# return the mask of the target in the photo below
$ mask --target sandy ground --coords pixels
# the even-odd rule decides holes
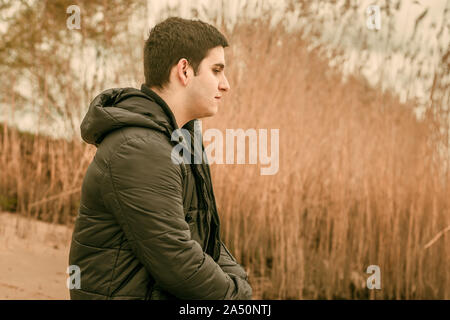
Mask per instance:
[[[72,230],[64,226],[54,225],[20,217],[14,214],[6,213],[0,213],[0,299],[69,299],[69,292],[66,287],[69,247]]]

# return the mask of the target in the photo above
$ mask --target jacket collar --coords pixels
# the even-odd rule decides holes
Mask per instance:
[[[147,95],[151,98],[159,105],[160,105],[163,110],[169,119],[169,123],[171,126],[171,132],[179,128],[174,115],[172,111],[165,101],[155,92],[149,88],[149,87],[142,83],[141,87],[141,91]],[[186,129],[194,133],[195,123],[198,119],[193,119],[184,124],[182,128]]]
[[[176,123],[175,117],[169,106],[167,104],[159,95],[144,84],[142,84],[141,87],[141,91],[145,94],[147,95],[161,107],[168,118],[169,120],[170,129],[170,133],[178,128],[177,121]]]

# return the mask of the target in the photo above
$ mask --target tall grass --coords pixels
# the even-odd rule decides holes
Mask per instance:
[[[0,209],[13,212],[17,212],[27,216],[56,223],[69,224],[73,222],[79,207],[81,184],[86,170],[95,153],[95,147],[82,143],[78,140],[68,141],[64,139],[54,139],[44,136],[19,132],[14,128],[9,128],[7,123],[0,126],[0,173]]]
[[[353,77],[343,84],[340,74],[330,69],[325,60],[305,49],[307,44],[298,37],[284,33],[281,29],[270,31],[262,25],[238,27],[230,37],[233,48],[228,60],[232,89],[226,103],[215,118],[205,121],[205,127],[226,128],[280,128],[280,170],[275,176],[260,176],[257,166],[217,165],[213,167],[215,187],[223,221],[225,239],[230,242],[232,249],[250,270],[257,287],[257,296],[267,298],[381,298],[398,299],[450,297],[449,238],[443,234],[425,249],[426,244],[450,224],[448,189],[449,177],[437,152],[439,137],[435,135],[436,123],[430,110],[423,121],[418,121],[413,112],[413,104],[400,104],[397,98],[368,87],[363,79]],[[379,265],[381,270],[382,289],[373,291],[366,289],[366,270],[369,265]],[[241,74],[233,67],[243,61],[245,68]],[[241,50],[241,54],[234,55],[233,49]]]
[[[413,114],[413,103],[401,104],[396,97],[369,87],[362,78],[351,77],[343,84],[340,74],[328,66],[327,61],[315,51],[309,52],[307,40],[302,40],[300,34],[287,34],[281,28],[270,30],[263,21],[255,24],[240,24],[227,36],[232,46],[226,49],[227,74],[232,88],[216,117],[204,120],[204,129],[249,128],[280,129],[279,172],[272,176],[260,176],[260,165],[212,165],[213,180],[222,226],[222,237],[237,258],[249,271],[256,298],[277,299],[375,299],[450,298],[450,252],[449,233],[443,231],[450,223],[448,191],[449,174],[443,170],[441,155],[436,151],[440,136],[436,134],[436,122],[431,111],[419,122]],[[1,131],[0,148],[0,194],[11,211],[18,211],[47,220],[70,224],[78,209],[80,187],[85,171],[95,152],[95,148],[78,141],[54,140],[38,135],[23,135],[4,125]],[[370,264],[381,267],[381,290],[366,289],[367,268]]]

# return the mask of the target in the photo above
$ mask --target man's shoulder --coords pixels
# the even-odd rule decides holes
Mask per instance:
[[[122,147],[132,144],[148,150],[155,149],[155,152],[159,150],[172,149],[172,143],[169,137],[165,133],[158,130],[144,127],[132,126],[127,126],[114,131],[106,137],[98,148],[107,147],[113,151],[116,151]]]
[[[173,145],[168,136],[163,132],[149,128],[130,126],[128,127],[123,127],[112,132],[98,145],[96,156],[97,160],[106,164],[114,158],[122,156],[126,159],[133,160],[131,159],[147,156],[150,158],[157,158],[171,163],[171,156]]]
[[[167,176],[184,179],[186,173],[186,169],[184,165],[178,161],[179,158],[175,156],[173,145],[169,138],[163,133],[159,131],[146,128],[132,127],[121,128],[117,134],[122,136],[114,145],[106,159],[107,166],[112,169],[115,168],[114,172],[128,172],[130,175],[129,168],[133,171],[133,175],[137,177],[157,177],[162,174]]]

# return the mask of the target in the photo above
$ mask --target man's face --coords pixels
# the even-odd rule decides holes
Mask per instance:
[[[223,96],[230,88],[229,84],[224,72],[225,64],[224,49],[221,45],[210,50],[205,58],[201,62],[199,66],[197,76],[194,76],[188,84],[187,88],[189,91],[189,102],[190,108],[195,115],[195,118],[200,118],[212,116],[217,113],[219,105],[223,98]]]

